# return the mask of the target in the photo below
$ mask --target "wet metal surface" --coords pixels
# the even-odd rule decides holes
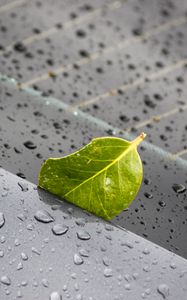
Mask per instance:
[[[186,1],[181,0],[176,3],[169,1],[150,1],[146,0],[120,1],[95,1],[91,3],[70,0],[67,6],[67,2],[56,1],[54,6],[52,1],[39,2],[35,1],[12,4],[1,16],[1,38],[0,69],[1,73],[17,80],[23,88],[30,87],[41,90],[44,95],[52,96],[69,105],[75,110],[79,108],[100,119],[124,130],[135,129],[148,131],[148,140],[172,153],[178,153],[186,148],[186,91],[185,87],[187,59],[186,52],[187,38],[186,34],[187,22],[186,12],[187,8]],[[183,116],[178,115],[178,108],[184,110]],[[170,117],[177,122],[171,125]],[[151,126],[155,119],[159,124]],[[176,128],[179,128],[176,139]],[[3,8],[5,3],[1,2]],[[33,27],[33,17],[35,21]]]
[[[5,81],[1,85],[1,100],[0,104],[1,132],[1,141],[2,167],[22,177],[25,177],[32,182],[37,183],[37,175],[43,161],[49,157],[59,157],[72,152],[78,149],[88,142],[93,137],[98,136],[111,135],[112,131],[109,126],[99,123],[97,119],[92,120],[85,114],[69,112],[67,107],[62,106],[62,102],[55,102],[53,98],[30,95],[24,91],[20,91]],[[132,204],[128,211],[123,212],[112,221],[117,224],[153,241],[187,258],[186,239],[187,235],[186,222],[186,192],[178,195],[172,188],[173,184],[180,183],[186,186],[187,171],[186,166],[186,161],[181,159],[173,160],[169,154],[162,152],[163,151],[145,143],[140,148],[140,154],[144,163],[144,175],[145,181],[136,199]],[[126,137],[124,133],[117,132],[113,133],[118,136]],[[160,204],[163,200],[164,206]],[[151,197],[146,195],[150,193]]]
[[[1,169],[0,170],[0,211],[4,212],[5,223],[0,230],[0,258],[2,267],[0,271],[1,288],[0,293],[1,299],[16,299],[21,298],[30,300],[39,299],[91,299],[95,300],[106,299],[122,299],[126,298],[134,300],[139,298],[156,300],[167,299],[173,300],[177,298],[184,300],[187,292],[186,285],[187,264],[186,260],[151,243],[129,232],[117,228],[95,217],[89,215],[83,211],[65,202],[58,202],[54,197],[39,189],[35,186]],[[70,228],[62,235],[54,235],[53,228],[55,224],[61,224]],[[42,221],[50,217],[50,224]],[[27,185],[27,191],[19,187]],[[41,218],[35,219],[36,214]]]
[[[41,163],[49,157],[59,157],[80,148],[95,136],[112,135],[131,138],[144,130],[147,134],[147,141],[142,145],[140,152],[144,165],[144,180],[140,192],[128,211],[123,212],[113,220],[113,223],[130,230],[182,256],[187,257],[187,192],[179,194],[172,188],[174,184],[181,184],[187,187],[187,91],[186,87],[187,73],[187,2],[183,0],[176,1],[148,0],[117,1],[101,0],[87,1],[83,0],[57,1],[32,1],[22,0],[8,1],[0,0],[0,166],[21,177],[25,177],[37,185],[37,176]],[[159,296],[163,298],[167,296],[167,288],[161,286],[155,299]],[[7,287],[10,280],[3,276],[2,280]],[[78,255],[73,258],[78,264],[82,264]],[[65,229],[59,221],[58,231]],[[111,271],[107,270],[105,275],[110,277]],[[47,285],[46,279],[42,285]],[[145,297],[150,297],[148,291]]]

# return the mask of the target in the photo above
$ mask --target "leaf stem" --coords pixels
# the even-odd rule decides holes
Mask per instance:
[[[146,135],[143,131],[138,137],[131,142],[133,145],[138,146],[146,137]]]

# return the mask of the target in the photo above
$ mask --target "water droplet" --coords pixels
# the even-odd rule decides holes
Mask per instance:
[[[113,231],[114,230],[113,226],[112,226],[108,224],[105,225],[105,230],[109,231]]]
[[[24,261],[28,260],[28,258],[27,253],[26,255],[23,251],[21,254],[22,261],[23,259]]]
[[[145,290],[145,294],[148,295],[150,295],[151,291],[151,289],[149,288]]]
[[[17,217],[19,220],[24,221],[25,220],[25,216],[23,214],[19,214]]]
[[[22,298],[23,295],[22,294],[21,290],[18,290],[17,295],[16,299],[17,298]]]
[[[177,193],[182,193],[186,191],[186,187],[184,185],[180,184],[173,184],[172,189],[173,187],[173,190]]]
[[[165,207],[166,205],[166,203],[162,200],[158,202],[161,207]]]
[[[33,285],[34,287],[38,287],[38,282],[35,280],[34,279]]]
[[[37,221],[44,223],[49,223],[54,221],[54,219],[47,211],[43,210],[38,210],[35,214],[34,216]]]
[[[128,241],[122,241],[121,244],[121,246],[125,246],[129,248],[130,249],[132,249],[134,247],[132,243]]]
[[[167,296],[169,296],[169,287],[165,284],[160,284],[157,289],[157,291],[161,294],[164,299],[166,299]]]
[[[34,247],[31,248],[33,249],[31,249],[33,253],[37,254],[38,255],[42,254],[41,253],[39,250]]]
[[[8,290],[5,291],[6,295],[10,295],[10,291]]]
[[[62,206],[60,205],[54,204],[56,205],[52,205],[51,208],[51,209],[55,211],[56,210],[60,209]]]
[[[80,249],[79,250],[79,254],[84,257],[89,257],[89,254],[87,250],[82,248]]]
[[[1,282],[2,283],[6,285],[11,285],[11,281],[9,277],[5,275],[3,275],[0,280]]]
[[[27,148],[32,150],[38,147],[31,141],[27,141],[22,144]]]
[[[0,257],[3,257],[4,255],[4,251],[2,250],[0,250]]]
[[[2,244],[5,243],[6,239],[5,236],[1,236],[0,239],[0,241]]]
[[[74,285],[75,291],[79,291],[80,288],[78,283],[76,282]]]
[[[141,252],[144,252],[142,253],[146,255],[150,254],[150,250],[147,248],[146,248]]]
[[[145,177],[144,182],[146,185],[150,185],[151,184],[151,180],[146,178]]]
[[[111,181],[112,182],[110,178],[108,177],[106,177],[105,182],[106,187],[107,186],[111,185]]]
[[[8,191],[4,190],[6,191],[3,191],[1,195],[2,197],[6,197],[8,195]]]
[[[58,292],[54,291],[56,292],[52,292],[50,296],[49,300],[62,300],[62,297],[61,296]]]
[[[100,249],[102,252],[106,252],[107,251],[107,247],[105,245],[101,245]]]
[[[135,273],[132,274],[133,279],[136,280],[139,276],[139,274],[135,272]]]
[[[26,51],[26,47],[20,42],[16,42],[13,47],[15,51],[20,52],[25,52]]]
[[[112,277],[112,269],[110,268],[105,268],[104,271],[104,276],[107,277]]]
[[[15,239],[14,244],[15,246],[19,246],[20,244],[19,240],[17,239]]]
[[[67,289],[67,285],[64,285],[62,289],[64,290],[62,291],[67,291],[68,287]]]
[[[106,257],[103,257],[103,263],[105,266],[109,266],[111,262],[111,261],[108,257],[104,256]]]
[[[128,283],[124,285],[124,286],[126,290],[130,290],[131,288],[130,284]]]
[[[149,272],[151,270],[150,266],[146,265],[143,267],[143,269],[145,272]]]
[[[129,282],[131,281],[131,277],[128,273],[124,275],[125,280]]]
[[[84,226],[85,224],[85,220],[82,218],[78,218],[80,219],[76,219],[75,223],[79,226]]]
[[[67,232],[69,229],[69,227],[65,225],[61,224],[55,224],[52,228],[52,232],[56,235],[62,235],[66,233],[67,233]]]
[[[71,214],[73,213],[73,208],[71,207],[70,206],[67,210],[68,213]]]
[[[86,231],[85,230],[81,230],[77,232],[77,237],[82,240],[89,240],[91,238],[90,234]]]
[[[144,195],[146,198],[151,199],[153,198],[153,195],[151,193],[145,192]]]
[[[23,269],[23,264],[20,262],[17,267],[17,270],[19,270]]]
[[[45,287],[49,287],[49,283],[47,279],[43,278],[45,279],[42,279],[42,285]]]
[[[170,265],[170,266],[172,269],[176,269],[176,264],[172,262]]]
[[[84,261],[83,260],[78,254],[75,254],[74,257],[74,262],[76,265],[80,265],[83,264]]]
[[[5,218],[3,213],[1,211],[0,213],[0,228],[4,226],[3,225],[5,224]]]
[[[22,191],[23,192],[27,192],[28,190],[28,184],[24,182],[18,182],[18,184],[20,187]]]
[[[28,230],[32,231],[33,229],[33,224],[31,223],[26,226],[27,230]]]
[[[27,287],[28,282],[26,281],[22,281],[21,284],[21,286],[25,287],[26,285]]]

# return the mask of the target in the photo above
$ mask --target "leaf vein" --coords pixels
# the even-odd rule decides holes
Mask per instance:
[[[133,148],[135,148],[137,145],[134,143],[130,143],[128,147],[129,148],[124,147],[125,149],[122,154],[121,154],[108,165],[98,172],[96,173],[91,177],[82,182],[82,183],[74,188],[64,195],[64,197],[68,196],[69,194],[83,185],[94,178],[99,175],[103,172],[109,168],[113,165],[124,156]]]

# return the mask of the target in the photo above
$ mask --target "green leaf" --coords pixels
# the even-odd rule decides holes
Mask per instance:
[[[39,186],[52,193],[62,198],[107,220],[111,219],[120,212],[128,207],[135,197],[140,187],[143,174],[143,170],[141,160],[137,151],[138,144],[147,136],[143,133],[132,142],[130,142],[120,138],[108,137],[95,138],[87,145],[77,152],[61,158],[50,158],[45,161],[41,168],[39,175]]]

